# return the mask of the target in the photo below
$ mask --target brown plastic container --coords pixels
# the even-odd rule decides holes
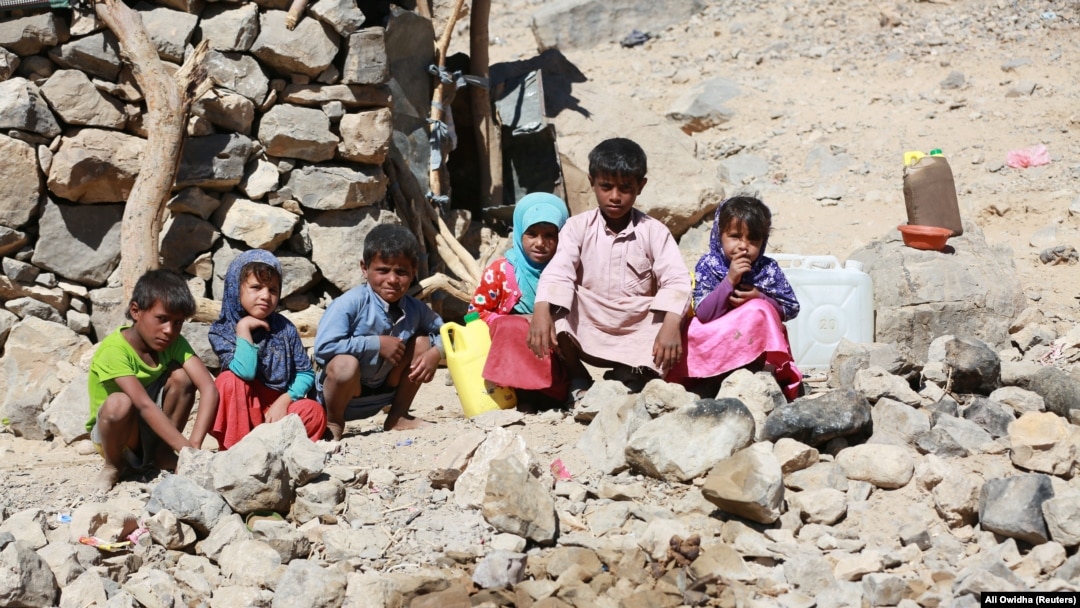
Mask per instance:
[[[914,159],[904,167],[903,186],[908,223],[914,225],[942,227],[952,231],[952,236],[960,236],[963,230],[952,171],[945,157],[937,154],[933,154]]]

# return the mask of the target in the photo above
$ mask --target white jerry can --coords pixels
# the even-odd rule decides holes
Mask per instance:
[[[846,338],[855,343],[869,343],[874,341],[874,312],[872,279],[862,269],[862,263],[849,259],[843,268],[835,256],[807,256],[788,254],[769,254],[782,268],[800,304],[800,312],[796,318],[785,323],[796,366],[803,371],[822,371],[828,369],[831,358],[841,339]]]

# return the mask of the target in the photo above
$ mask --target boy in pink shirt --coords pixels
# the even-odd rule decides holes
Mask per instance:
[[[559,249],[540,277],[529,335],[529,348],[541,359],[554,351],[564,362],[571,377],[571,400],[578,400],[592,382],[583,363],[609,369],[604,378],[620,380],[634,391],[639,391],[648,380],[663,376],[682,356],[680,324],[689,302],[691,280],[673,237],[665,225],[632,207],[646,184],[647,157],[639,145],[625,137],[603,141],[589,153],[589,179],[599,207],[569,219],[559,234]]]

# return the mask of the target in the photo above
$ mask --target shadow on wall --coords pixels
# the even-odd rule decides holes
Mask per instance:
[[[550,49],[535,57],[521,61],[495,64],[490,67],[491,84],[494,98],[498,98],[500,90],[511,90],[517,86],[517,81],[538,70],[541,72],[545,115],[549,118],[556,116],[565,110],[572,110],[587,118],[591,115],[587,109],[579,105],[579,100],[572,95],[572,88],[574,84],[587,82],[587,77],[557,49]],[[509,117],[503,117],[505,122],[510,122]]]

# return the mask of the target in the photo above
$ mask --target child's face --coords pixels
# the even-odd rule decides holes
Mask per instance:
[[[265,281],[252,271],[241,282],[239,289],[239,297],[241,306],[247,314],[258,319],[265,320],[276,310],[280,296],[280,278],[275,276]]]
[[[133,328],[147,347],[156,352],[161,352],[170,346],[181,335],[181,331],[186,318],[183,314],[168,311],[159,299],[148,309],[140,309],[136,303],[131,302],[129,312],[133,321]]]
[[[558,243],[558,228],[553,224],[546,222],[539,222],[528,227],[522,236],[522,247],[529,259],[538,264],[545,264],[551,260],[556,250]]]
[[[763,243],[762,239],[750,239],[748,227],[742,220],[733,220],[721,231],[721,248],[729,260],[734,260],[738,257],[747,256],[751,262],[756,261],[761,252],[761,248]]]
[[[590,184],[595,194],[598,206],[605,217],[610,220],[619,220],[626,216],[633,207],[637,197],[642,191],[647,181],[645,178],[637,179],[631,176],[620,176],[601,174],[594,177],[590,175]]]
[[[375,293],[388,303],[394,303],[402,298],[412,283],[416,273],[416,262],[403,255],[399,255],[386,258],[376,254],[369,265],[361,261],[361,267],[368,282]]]

